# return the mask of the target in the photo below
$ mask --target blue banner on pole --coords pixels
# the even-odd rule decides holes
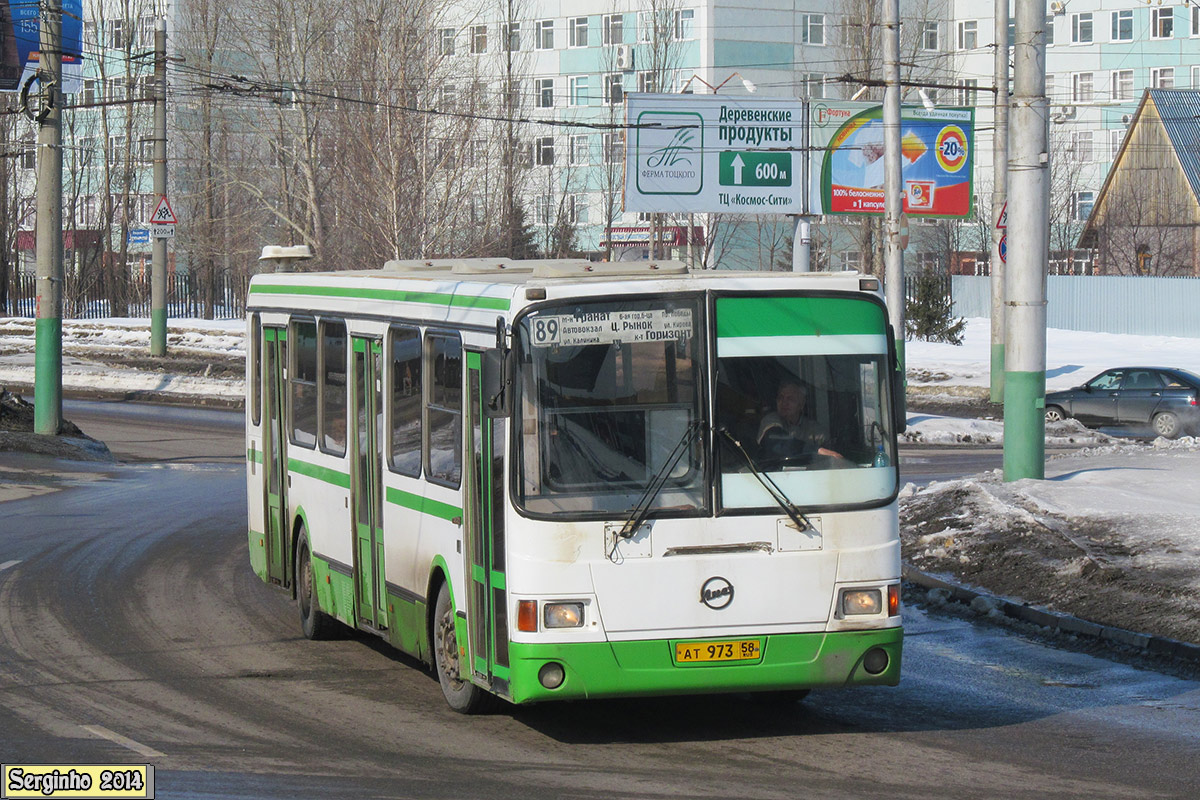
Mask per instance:
[[[29,0],[0,0],[0,91],[19,91],[23,72],[29,64],[36,67],[40,45],[40,4]],[[70,65],[79,63],[82,58],[82,0],[62,0],[62,62],[65,68]]]

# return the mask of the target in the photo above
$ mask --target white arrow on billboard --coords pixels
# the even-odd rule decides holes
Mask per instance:
[[[745,163],[739,153],[734,158],[731,163],[734,173],[734,185],[742,185],[742,174]]]

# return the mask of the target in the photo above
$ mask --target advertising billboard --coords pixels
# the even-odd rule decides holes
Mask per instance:
[[[626,94],[626,162],[624,207],[626,211],[680,213],[705,212],[779,214],[802,212],[803,181],[801,176],[803,105],[798,100],[668,94]]]
[[[40,44],[40,12],[39,3],[22,0],[0,0],[0,91],[17,91],[29,75],[36,71]],[[62,61],[64,74],[78,74],[81,60],[82,0],[62,0]]]
[[[884,213],[884,132],[881,105],[821,100],[812,104],[811,142],[814,148],[812,214],[880,215]],[[911,216],[960,218],[970,216],[973,190],[974,109],[905,107],[901,111],[901,158],[903,211]]]

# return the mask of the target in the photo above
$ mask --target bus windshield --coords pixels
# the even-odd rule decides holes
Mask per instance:
[[[559,307],[543,307],[521,319],[515,334],[520,370],[519,504],[531,514],[605,518],[631,510],[657,474],[666,470],[665,483],[650,507],[650,512],[697,512],[706,507],[706,461],[701,437],[693,435],[672,467],[668,460],[703,415],[704,401],[702,314],[698,295],[684,298],[578,301]]]

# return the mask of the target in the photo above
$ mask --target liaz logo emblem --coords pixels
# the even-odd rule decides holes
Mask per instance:
[[[714,610],[722,610],[731,604],[734,596],[734,587],[726,578],[715,576],[707,580],[700,589],[700,601],[708,607]]]

